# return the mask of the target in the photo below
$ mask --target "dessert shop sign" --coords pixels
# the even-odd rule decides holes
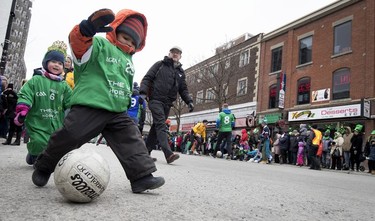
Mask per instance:
[[[351,105],[348,105],[333,107],[320,108],[308,110],[293,111],[289,111],[288,116],[288,121],[314,120],[321,119],[340,118],[353,117],[357,117],[361,116],[361,104],[355,104]]]

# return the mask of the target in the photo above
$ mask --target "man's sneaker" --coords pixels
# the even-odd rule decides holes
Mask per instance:
[[[146,176],[135,181],[131,183],[132,192],[135,193],[140,193],[144,191],[149,190],[155,189],[161,187],[165,182],[164,178],[162,177],[154,177],[154,176],[150,174],[151,175]]]
[[[170,164],[176,160],[179,159],[180,156],[177,154],[173,153],[172,155],[167,158],[167,163]]]
[[[37,156],[31,155],[29,152],[26,157],[26,160],[27,164],[32,165],[33,165],[37,158]]]
[[[35,169],[32,175],[32,180],[35,185],[41,187],[45,186],[47,184],[50,177],[51,173],[46,172],[36,169]]]
[[[195,149],[193,153],[195,155],[199,155],[199,154]]]

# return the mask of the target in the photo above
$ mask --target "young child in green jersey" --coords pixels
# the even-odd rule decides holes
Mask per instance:
[[[24,121],[30,140],[27,144],[28,153],[26,157],[26,161],[30,166],[34,163],[38,155],[47,147],[47,143],[52,133],[63,126],[64,112],[68,107],[71,96],[71,89],[62,78],[64,60],[66,55],[66,51],[67,47],[65,43],[61,41],[55,41],[52,46],[49,47],[42,62],[42,68],[35,69],[33,77],[24,84],[18,95],[16,110],[16,115],[14,122],[17,126],[22,126]]]
[[[64,126],[53,134],[49,140],[47,148],[37,159],[34,165],[35,169],[32,178],[34,185],[43,186],[47,184],[50,176],[61,157],[70,151],[83,145],[100,133],[102,134],[120,162],[131,184],[133,193],[139,193],[149,189],[154,189],[164,185],[164,177],[155,177],[151,174],[156,171],[155,163],[150,156],[137,126],[128,115],[122,114],[130,107],[134,72],[132,58],[133,54],[144,49],[147,32],[147,20],[143,14],[129,9],[123,9],[115,16],[110,9],[102,9],[93,13],[90,17],[74,27],[69,36],[69,40],[72,51],[75,70],[75,87],[72,94],[71,103],[71,109],[64,122]],[[106,32],[106,38],[94,35],[99,32]]]

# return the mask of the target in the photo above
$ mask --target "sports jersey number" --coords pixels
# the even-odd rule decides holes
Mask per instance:
[[[133,98],[132,96],[131,101],[131,107],[135,107],[135,106],[137,102],[136,103],[136,98]]]
[[[224,124],[229,124],[230,122],[230,117],[229,116],[225,116],[224,119]]]
[[[50,95],[50,100],[54,100],[55,99],[55,95],[56,94],[52,93]]]

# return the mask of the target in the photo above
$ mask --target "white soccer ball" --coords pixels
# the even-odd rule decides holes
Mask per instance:
[[[222,157],[222,152],[221,151],[217,151],[216,156],[217,157],[219,158]]]
[[[58,190],[63,196],[65,198],[73,202],[78,202],[83,203],[92,201],[102,194],[108,185],[110,178],[110,172],[109,165],[103,157],[94,151],[88,148],[80,148],[71,151],[62,157],[56,166],[54,172],[54,181]]]

